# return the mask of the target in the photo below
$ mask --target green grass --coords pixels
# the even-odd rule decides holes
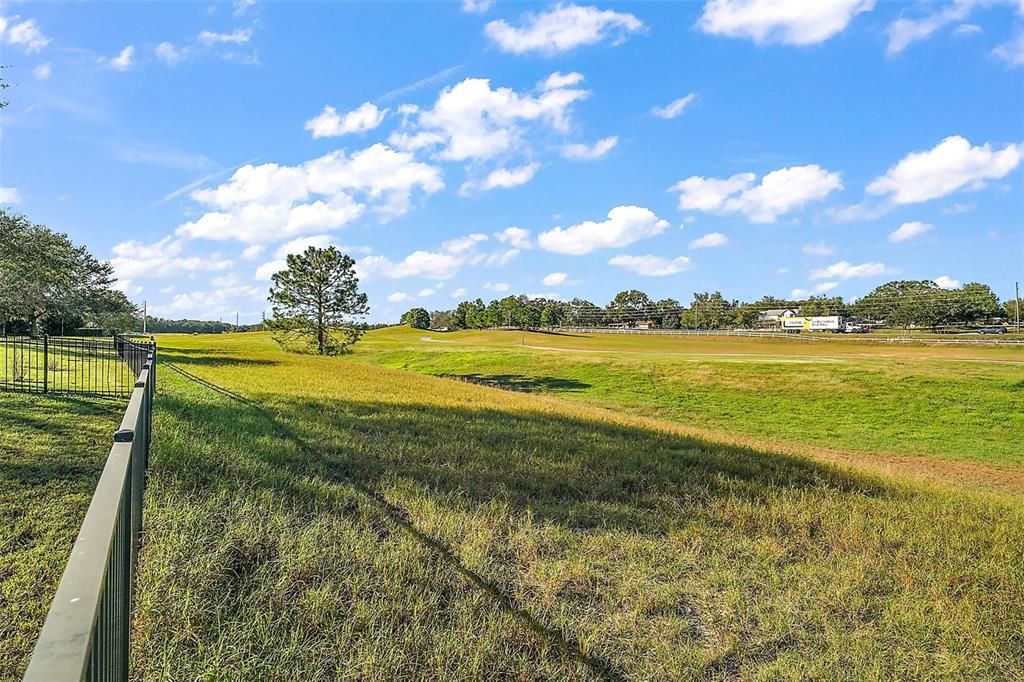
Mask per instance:
[[[129,395],[136,379],[128,367],[115,353],[110,339],[94,338],[53,338],[45,354],[40,340],[25,340],[19,343],[11,339],[9,344],[0,344],[0,385],[7,384],[21,388],[31,387],[41,390],[45,379],[49,392],[70,394],[79,393],[103,394],[110,395]]]
[[[124,407],[123,401],[12,394],[0,392],[0,680],[17,679],[24,670],[103,466]]]
[[[356,358],[386,366],[559,396],[567,399],[771,442],[783,441],[854,451],[876,451],[935,456],[1018,469],[1024,465],[1024,349],[983,349],[881,348],[860,343],[810,343],[793,340],[724,339],[663,339],[605,336],[582,337],[504,332],[425,333],[403,327],[372,332],[358,348]],[[518,346],[524,340],[527,346],[565,347],[565,352]]]
[[[241,401],[163,370],[158,402],[135,635],[135,659],[142,679],[722,679],[1006,679],[1024,676],[1024,533],[1020,500],[897,482],[800,458],[686,437],[647,420],[565,400],[483,387],[372,365],[373,356],[404,351],[366,348],[352,357],[331,359],[282,354],[264,334],[161,338],[162,358],[246,397]],[[514,368],[523,389],[572,397],[617,375],[579,375],[586,388],[561,385],[585,358],[579,353],[559,372]],[[473,373],[499,373],[480,352]],[[530,362],[535,352],[505,351],[518,362]],[[639,380],[626,375],[619,390],[633,390]],[[669,370],[652,365],[653,384]]]

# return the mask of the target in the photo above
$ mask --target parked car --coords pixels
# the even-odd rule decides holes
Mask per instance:
[[[980,328],[978,331],[979,334],[1003,334],[1007,333],[1006,327],[999,325],[995,325],[993,326],[988,326]]]
[[[847,323],[843,331],[845,333],[867,333],[871,330],[868,326],[860,324],[854,323]]]

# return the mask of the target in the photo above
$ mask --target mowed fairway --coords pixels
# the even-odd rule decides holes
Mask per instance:
[[[1024,509],[1013,491],[978,492],[874,475],[764,448],[754,449],[685,434],[682,420],[692,414],[702,428],[769,421],[742,402],[719,424],[700,403],[672,414],[673,404],[626,397],[649,384],[703,390],[704,404],[743,374],[723,379],[724,370],[843,367],[803,345],[787,362],[676,360],[631,358],[638,348],[577,348],[601,354],[517,348],[458,334],[477,346],[445,352],[449,344],[418,341],[425,333],[388,330],[369,334],[355,355],[336,359],[282,354],[266,334],[160,338],[163,359],[139,588],[134,650],[141,678],[186,679],[443,679],[940,678],[1006,679],[1024,675]],[[961,402],[977,393],[997,416],[1014,423],[1013,365],[959,361],[943,378],[919,377],[951,387],[962,374]],[[908,433],[891,448],[920,444],[913,452],[1013,472],[1020,463],[1009,444],[986,432],[976,448],[950,428],[955,445],[942,450],[938,437]],[[433,376],[428,373],[475,374],[522,390],[511,392]],[[880,393],[879,407],[894,419],[910,409]],[[842,381],[813,389],[842,405]],[[839,439],[851,433],[847,417],[823,412],[841,428]],[[690,366],[711,378],[690,386]],[[769,391],[782,375],[775,373],[760,382]],[[202,381],[167,371],[173,363]],[[538,334],[528,345],[558,345]],[[856,385],[853,394],[863,401],[870,387]],[[631,370],[599,371],[630,361]],[[898,386],[899,370],[882,370]],[[420,373],[378,366],[407,365]]]

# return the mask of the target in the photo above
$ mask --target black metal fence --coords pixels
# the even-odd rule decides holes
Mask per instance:
[[[129,677],[129,653],[133,590],[142,530],[142,504],[152,436],[152,409],[156,386],[156,345],[121,338],[111,342],[134,378],[130,400],[119,429],[114,433],[112,447],[31,658],[24,680],[33,682],[78,681],[127,681]]]
[[[123,336],[104,338],[2,336],[0,340],[0,390],[39,393],[83,394],[106,396],[126,396],[131,394],[135,381],[148,353],[156,347],[149,341],[143,342]]]

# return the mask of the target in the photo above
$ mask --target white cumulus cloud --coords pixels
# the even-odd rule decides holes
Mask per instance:
[[[0,16],[0,44],[6,44],[19,47],[29,54],[38,52],[45,48],[51,41],[50,37],[45,36],[37,23],[34,19],[20,20],[20,16]],[[0,3],[0,9],[4,8]]]
[[[512,226],[494,234],[495,239],[502,243],[507,244],[517,249],[529,249],[533,247],[530,230],[520,227]]]
[[[666,276],[676,274],[685,270],[690,266],[690,259],[684,256],[672,259],[651,255],[636,256],[626,255],[619,255],[609,259],[609,264],[613,265],[642,276]]]
[[[710,232],[690,242],[689,249],[710,248],[719,247],[728,244],[728,239],[725,234],[718,232]]]
[[[537,241],[540,247],[549,251],[574,255],[583,255],[602,248],[615,248],[624,247],[644,239],[658,235],[669,226],[668,221],[661,219],[649,209],[637,206],[625,205],[615,207],[609,211],[606,220],[600,222],[586,221],[566,228],[558,227],[540,234]]]
[[[412,253],[400,261],[394,262],[383,256],[367,256],[357,262],[357,272],[361,278],[384,277],[392,279],[399,279],[418,276],[438,280],[445,280],[453,278],[465,261],[456,254],[419,250]]]
[[[706,178],[698,176],[686,178],[668,189],[680,193],[679,206],[681,210],[696,210],[721,214],[742,213],[751,221],[757,223],[773,223],[780,216],[802,208],[811,202],[823,199],[830,193],[843,187],[839,173],[832,172],[813,164],[778,169],[763,176],[758,184],[754,184],[756,177],[753,173],[740,173],[725,179]]]
[[[758,44],[775,43],[793,45],[809,45],[821,43],[844,30],[857,14],[869,11],[874,8],[874,0],[746,0],[708,0],[696,25],[705,33],[730,37],[751,39]]]
[[[182,240],[168,236],[155,243],[147,244],[134,240],[130,240],[116,244],[112,249],[114,256],[110,261],[116,277],[120,280],[170,277],[185,272],[226,270],[232,267],[233,262],[216,254],[205,256],[183,256],[184,244]]]
[[[354,110],[340,115],[333,106],[325,106],[321,113],[305,123],[305,129],[311,132],[313,138],[334,137],[352,133],[363,133],[377,128],[384,120],[388,109],[379,109],[374,103],[366,102]]]
[[[904,223],[894,231],[889,234],[888,239],[891,242],[896,243],[910,240],[932,229],[934,225],[918,221],[913,221]]]
[[[845,280],[855,278],[863,278],[879,276],[891,272],[882,262],[868,262],[855,265],[845,261],[840,261],[824,268],[813,270],[810,274],[810,279],[836,279]]]
[[[21,198],[16,187],[0,187],[0,204],[15,204],[20,202]]]
[[[894,165],[884,175],[873,180],[866,188],[868,194],[887,197],[893,204],[909,204],[922,202],[948,195],[962,188],[976,189],[982,187],[985,181],[1004,177],[1019,165],[1024,154],[1024,144],[1010,144],[1000,149],[994,149],[990,143],[973,147],[968,140],[960,136],[949,136],[930,150],[912,152]]]
[[[566,281],[568,274],[563,272],[552,272],[545,276],[542,281],[545,286],[557,286]]]
[[[538,13],[528,12],[521,17],[519,26],[514,26],[503,20],[490,21],[485,27],[485,34],[503,51],[515,54],[536,53],[549,56],[569,51],[581,46],[592,45],[610,39],[615,45],[624,42],[630,34],[645,30],[644,23],[632,14],[599,9],[592,6],[559,3],[549,10]]]
[[[561,154],[564,158],[576,160],[595,160],[603,157],[617,145],[618,141],[618,136],[610,136],[601,139],[590,145],[580,143],[564,145],[561,149]]]
[[[955,289],[961,287],[961,282],[946,275],[941,275],[933,280],[936,285],[943,289]]]
[[[371,210],[386,218],[408,212],[413,193],[417,191],[430,195],[444,188],[439,168],[415,160],[410,153],[397,151],[378,143],[351,155],[339,150],[296,166],[286,166],[270,163],[258,165],[247,164],[237,169],[228,181],[216,187],[196,190],[189,196],[209,209],[204,215],[177,228],[180,236],[220,240],[234,239],[252,243],[268,242],[310,233],[320,233],[343,226]]]
[[[457,238],[446,241],[442,244],[442,250],[448,253],[459,255],[467,254],[474,251],[477,245],[488,240],[488,236],[481,233],[474,233],[463,237]]]
[[[475,190],[486,191],[494,189],[508,189],[528,183],[535,175],[540,166],[538,163],[532,163],[512,169],[502,168],[493,170],[483,179],[479,181],[466,181],[460,188],[460,194],[467,195]]]
[[[33,70],[33,76],[38,80],[45,80],[49,78],[52,72],[52,64],[48,62],[37,65]]]
[[[135,47],[131,45],[127,45],[116,57],[101,57],[97,59],[98,63],[111,69],[123,72],[129,70],[132,66],[134,61]]]
[[[588,97],[589,91],[575,86],[582,78],[568,78],[557,73],[549,77],[542,91],[518,93],[507,87],[492,88],[489,79],[469,78],[442,90],[432,108],[406,107],[402,130],[394,132],[388,139],[391,144],[401,149],[416,149],[437,148],[438,158],[450,161],[485,160],[524,147],[523,138],[533,125],[564,133],[569,130],[572,104]]]

